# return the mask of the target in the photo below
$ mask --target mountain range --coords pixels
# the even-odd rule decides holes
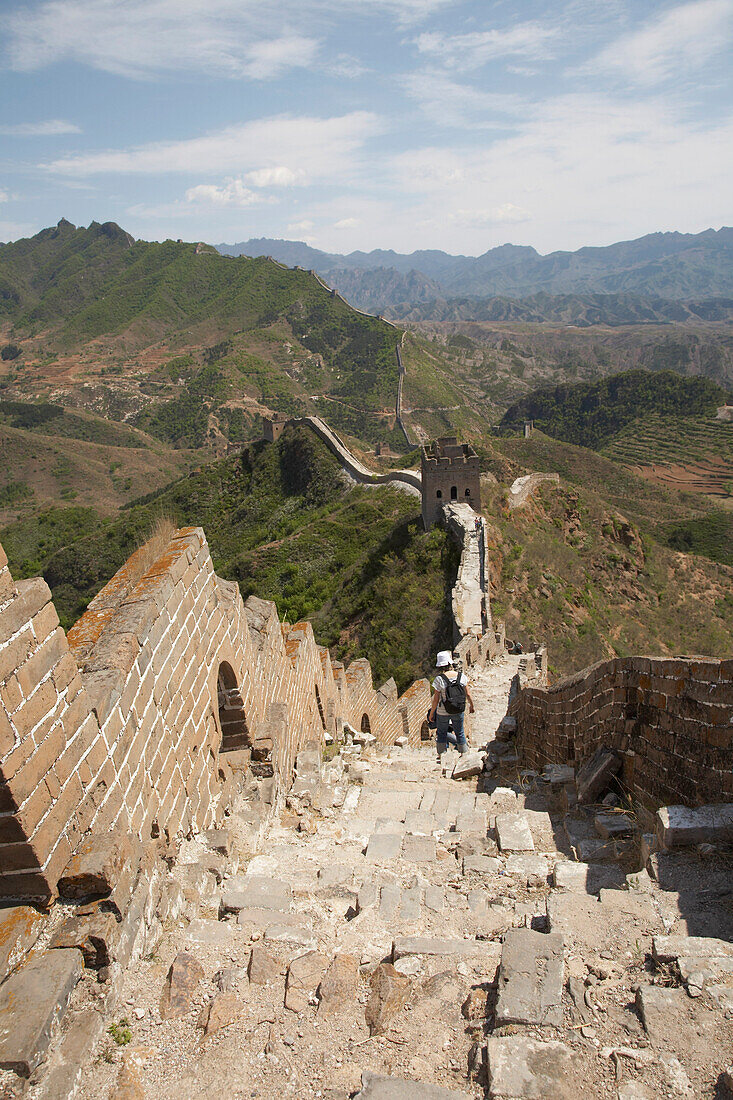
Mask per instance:
[[[281,263],[313,270],[359,308],[387,313],[395,317],[406,317],[414,305],[422,304],[421,316],[435,319],[447,300],[458,299],[482,300],[498,298],[521,299],[542,294],[549,296],[623,295],[670,301],[704,300],[733,297],[733,228],[725,227],[696,234],[657,233],[603,247],[584,247],[574,252],[558,251],[543,256],[530,246],[501,245],[477,257],[451,255],[440,250],[423,250],[404,255],[391,250],[356,251],[345,255],[324,252],[301,242],[260,238],[234,244],[218,244],[218,250],[226,255],[270,256]],[[481,309],[492,310],[482,302]]]

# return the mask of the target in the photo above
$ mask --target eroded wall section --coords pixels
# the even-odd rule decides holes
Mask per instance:
[[[392,681],[375,691],[367,660],[343,668],[316,644],[310,623],[280,624],[274,604],[253,597],[244,603],[237,587],[216,577],[202,529],[179,530],[159,558],[146,568],[145,547],[131,558],[94,600],[67,638],[60,626],[47,586],[41,579],[14,584],[0,549],[0,897],[49,897],[72,852],[87,833],[119,828],[143,836],[173,836],[219,823],[249,768],[289,786],[295,754],[307,742],[338,734],[345,723],[371,731],[384,745],[405,732],[417,744],[430,697],[427,681],[416,682],[400,699]]]
[[[548,689],[524,687],[516,696],[510,710],[518,718],[518,738],[526,765],[538,769],[547,763],[577,763],[589,757],[601,745],[623,753],[625,786],[640,802],[655,807],[664,804],[700,805],[705,803],[733,801],[733,659],[632,657],[598,663]]]

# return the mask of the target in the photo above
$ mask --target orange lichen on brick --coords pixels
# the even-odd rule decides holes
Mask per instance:
[[[75,657],[80,661],[86,658],[108,624],[115,614],[117,608],[109,607],[101,610],[87,610],[68,633],[67,638],[70,648]]]

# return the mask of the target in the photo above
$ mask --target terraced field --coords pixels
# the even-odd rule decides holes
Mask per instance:
[[[702,417],[661,416],[652,414],[634,421],[621,429],[612,441],[603,448],[602,454],[629,467],[646,479],[678,489],[725,497],[732,496],[733,476],[733,423]]]

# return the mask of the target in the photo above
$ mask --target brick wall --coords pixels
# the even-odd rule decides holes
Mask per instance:
[[[4,552],[0,546],[0,897],[49,897],[50,890],[94,816],[100,772],[106,755],[97,721],[55,610],[47,584],[38,578],[13,584]]]
[[[602,745],[620,750],[624,756],[624,781],[635,798],[651,808],[667,803],[695,806],[708,802],[733,801],[733,659],[633,657],[602,662],[558,683],[552,688],[523,687],[510,707],[518,720],[519,740],[524,758],[531,767],[540,768],[546,763],[579,763]]]
[[[179,530],[158,560],[145,569],[145,548],[137,552],[100,592],[67,637],[60,627],[48,588],[42,580],[13,583],[4,553],[0,553],[0,896],[48,899],[73,850],[86,834],[119,828],[144,838],[181,835],[220,822],[248,766],[270,771],[288,787],[296,753],[309,741],[340,733],[345,722],[359,730],[365,721],[381,745],[404,733],[417,744],[430,697],[427,681],[417,681],[400,700],[393,680],[375,690],[368,661],[358,660],[346,669],[316,644],[310,623],[280,624],[274,604],[252,597],[244,604],[237,587],[215,576],[203,530]],[[222,751],[222,723],[238,730],[233,751]]]

